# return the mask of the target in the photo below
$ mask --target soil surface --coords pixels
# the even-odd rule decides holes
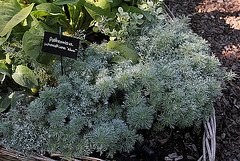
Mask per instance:
[[[216,140],[217,144],[216,157],[216,161],[240,161],[240,0],[164,0],[165,3],[171,11],[176,17],[183,16],[188,16],[190,19],[190,26],[193,31],[208,41],[214,54],[219,58],[221,65],[221,69],[234,72],[237,76],[234,80],[226,81],[226,84],[222,92],[223,93],[222,97],[217,100],[215,104],[217,128]],[[191,160],[190,157],[182,159],[185,160]],[[192,137],[196,137],[198,135],[189,135]],[[194,134],[190,129],[189,134]],[[190,142],[190,144],[195,145],[195,142]],[[186,155],[181,153],[177,155]]]

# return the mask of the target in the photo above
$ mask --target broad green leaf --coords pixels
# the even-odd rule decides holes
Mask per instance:
[[[4,51],[1,45],[0,46],[0,63],[2,63],[6,64],[6,58],[5,49]]]
[[[80,0],[57,0],[54,2],[52,2],[56,5],[61,5],[70,4],[74,4],[78,2]]]
[[[15,40],[16,38],[16,41],[21,41],[23,36],[25,32],[29,30],[30,24],[31,26],[30,22],[27,23],[30,23],[26,26],[22,26],[22,24],[21,23],[15,26],[12,31],[11,36],[12,38],[13,36]]]
[[[122,0],[111,0],[114,2],[110,3],[110,4],[112,8],[115,7],[120,6],[118,5],[122,3]]]
[[[132,6],[129,7],[129,12],[135,13],[138,14],[143,14],[142,10],[136,7]]]
[[[123,2],[119,5],[120,6],[116,8],[122,7],[124,12],[128,12],[130,10],[130,6],[124,2]]]
[[[82,11],[83,11],[83,3],[84,5],[85,1],[80,0],[82,1],[80,1],[76,4],[69,4],[67,5],[68,7],[70,19],[70,25],[72,26],[76,26],[79,22],[80,21],[84,21],[84,15]]]
[[[61,27],[66,28],[64,27],[68,28],[69,23],[66,21],[65,20],[66,24],[61,23],[60,25],[59,20],[59,18],[64,16],[55,17],[57,16],[49,16],[47,17],[46,17],[45,21],[46,25],[47,25],[53,29],[53,31],[58,31],[59,30],[59,26],[63,26]],[[65,19],[64,17],[63,19]]]
[[[45,16],[50,16],[51,14],[45,11],[32,11],[31,14],[33,16],[36,18],[39,18]]]
[[[41,4],[42,3],[46,3],[48,1],[46,0],[31,0],[32,3]]]
[[[69,12],[69,14],[70,18],[69,23],[71,27],[68,30],[68,32],[72,34],[78,30],[80,29],[83,30],[87,30],[89,27],[90,23],[93,19],[92,18],[89,14],[84,7],[85,1],[86,0],[80,0],[75,4],[67,4]]]
[[[4,53],[4,49],[3,51],[2,47],[0,47],[0,60],[6,59],[6,55]]]
[[[84,7],[83,11],[84,17],[84,21],[83,21],[78,25],[78,29],[81,29],[86,31],[90,26],[90,25],[93,20],[93,19],[86,10]]]
[[[41,36],[36,35],[31,33],[32,32],[26,31],[23,37],[22,43],[23,41],[23,49],[27,55],[28,55],[36,60],[37,60],[41,52],[42,46],[43,37]]]
[[[48,64],[53,58],[53,56],[47,53],[42,52],[42,45],[45,31],[56,33],[54,30],[42,22],[38,22],[37,24],[32,27],[31,28],[29,31],[25,32],[25,33],[22,40],[23,46],[23,48],[26,54],[33,58],[38,62],[44,64]]]
[[[24,91],[16,91],[12,94],[12,98],[10,104],[11,102],[11,108],[15,108],[16,105],[18,101],[21,101],[21,102],[25,104],[29,104],[34,98],[33,96],[28,93]],[[25,100],[23,101],[20,100]]]
[[[1,29],[1,31],[0,36],[4,36],[5,35],[10,31],[11,31],[14,26],[15,28],[15,26],[26,18],[27,18],[27,17],[30,13],[34,5],[34,3],[28,6],[29,7],[24,8],[11,17],[11,18],[5,25],[3,29]]]
[[[93,19],[96,19],[96,16],[101,15],[108,16],[108,17],[112,16],[111,13],[111,7],[110,2],[109,2],[106,0],[97,0],[99,1],[91,0],[86,0],[86,4],[85,2],[84,6]]]
[[[32,70],[27,67],[22,65],[18,65],[15,72],[12,76],[12,78],[13,78],[15,82],[24,87],[31,88],[36,88],[38,87],[38,83],[36,75],[34,74]]]
[[[154,17],[147,11],[143,11],[143,15],[145,16],[148,21],[153,21],[154,19]]]
[[[113,41],[109,41],[107,45],[107,50],[115,50],[119,51],[120,55],[121,56],[127,59],[132,61],[133,64],[136,64],[138,61],[138,54],[131,45],[125,42]]]
[[[33,58],[38,62],[43,64],[47,64],[50,63],[53,58],[54,57],[50,54],[43,52],[42,53],[42,48],[43,36],[39,36],[31,33],[31,32],[28,31],[24,34],[23,39],[23,48],[26,54]]]
[[[39,5],[38,5],[35,7],[37,11],[44,11],[48,13],[62,13],[63,15],[64,12],[61,7],[58,6],[52,3],[43,3]]]
[[[123,60],[127,60],[125,58],[119,55],[117,55],[113,57],[110,61],[110,63],[119,63],[125,61]]]
[[[45,30],[46,31],[54,33],[56,33],[58,32],[54,30],[50,27],[44,23],[40,21],[38,22],[33,26],[30,28],[29,32],[31,32],[31,33],[39,36],[43,36],[41,37],[43,38]]]
[[[32,19],[30,20],[31,22],[31,27],[37,25],[38,21],[39,23],[38,19],[30,14],[31,15],[27,18]]]
[[[3,36],[5,37],[0,37],[0,45],[2,45],[9,37],[12,31],[12,30],[8,32],[7,35]]]
[[[12,89],[8,88],[8,93],[0,93],[0,113],[4,111],[9,107],[11,103],[11,99],[13,95]]]
[[[0,64],[0,73],[1,73],[10,77],[11,77],[10,70],[5,64],[1,63]]]
[[[11,18],[19,12],[20,12],[21,8],[21,7],[16,0],[12,1],[13,3],[8,2],[0,1],[0,23],[1,21],[0,26],[0,33],[3,30],[6,25],[11,19]]]

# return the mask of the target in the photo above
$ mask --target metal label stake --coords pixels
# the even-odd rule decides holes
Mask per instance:
[[[61,54],[61,72],[63,76],[63,59]],[[60,26],[59,29],[59,33],[61,39],[62,37],[62,27]]]

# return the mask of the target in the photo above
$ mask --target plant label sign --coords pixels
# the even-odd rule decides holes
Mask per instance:
[[[61,36],[57,34],[48,32],[45,32],[44,35],[44,37],[42,49],[43,52],[46,52],[58,55],[67,57],[76,59],[77,58],[77,54],[79,45],[79,39],[74,38],[66,36],[61,35]]]

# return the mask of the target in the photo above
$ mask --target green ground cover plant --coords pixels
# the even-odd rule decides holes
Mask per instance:
[[[138,8],[143,13],[138,15],[119,7],[115,26],[110,24],[115,21],[103,14],[100,21],[96,21],[94,25],[100,31],[113,38],[113,40],[99,44],[93,43],[83,50],[79,50],[77,60],[64,58],[64,75],[61,74],[60,61],[56,60],[52,67],[52,74],[57,80],[57,86],[44,85],[38,97],[34,98],[26,94],[15,96],[9,112],[1,114],[0,129],[1,143],[8,147],[18,150],[30,155],[34,152],[42,154],[46,152],[59,152],[68,157],[73,157],[81,155],[88,155],[94,152],[106,153],[108,157],[112,157],[117,152],[129,152],[134,149],[134,144],[138,141],[144,141],[144,136],[138,131],[144,129],[159,130],[167,126],[173,128],[177,126],[183,128],[193,126],[199,127],[211,114],[214,100],[220,95],[224,74],[219,68],[219,61],[212,55],[207,42],[193,33],[188,27],[188,18],[175,19],[171,24],[162,10],[161,5],[150,2],[143,2]],[[34,28],[26,32],[30,34],[36,33]],[[43,24],[39,23],[42,29],[46,29]],[[57,1],[55,3],[60,4],[65,2]],[[146,19],[142,19],[144,14]],[[134,31],[131,27],[135,26]]]
[[[21,42],[16,41],[14,42],[8,42],[4,43],[1,47],[0,70],[1,81],[0,88],[1,86],[0,93],[0,113],[8,109],[11,104],[11,99],[16,91],[23,91],[26,93],[33,95],[37,94],[39,88],[48,83],[51,77],[50,70],[47,66],[39,63],[24,53]]]
[[[44,0],[40,1],[3,0],[0,0],[0,7],[1,22],[0,29],[0,69],[1,87],[0,96],[1,112],[5,111],[11,104],[9,101],[12,97],[12,93],[15,91],[26,91],[31,94],[37,94],[38,90],[48,83],[51,78],[51,64],[58,58],[41,50],[45,31],[54,33],[58,33],[59,27],[62,27],[65,35],[77,37],[83,32],[87,35],[93,33],[93,26],[98,23],[101,17],[105,16],[111,19],[111,30],[120,32],[118,27],[114,25],[117,20],[117,8],[121,5],[124,9],[126,14],[130,13],[136,15],[144,12],[146,16],[150,14],[138,8],[137,5],[139,2],[131,0],[126,1],[120,0],[109,1],[105,0],[98,1],[88,0],[62,1],[63,0],[49,1]],[[119,24],[123,22],[122,20],[118,20]],[[129,58],[128,57],[125,53],[125,58]],[[129,21],[130,17],[126,20]]]

